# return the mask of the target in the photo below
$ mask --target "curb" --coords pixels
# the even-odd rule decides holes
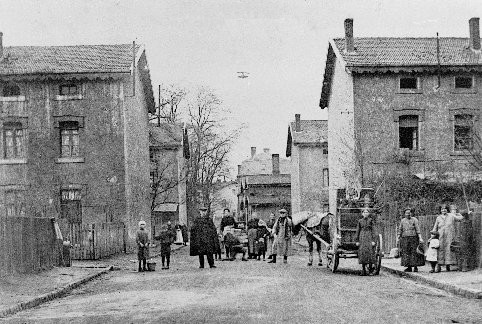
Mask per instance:
[[[453,294],[467,298],[476,299],[482,299],[482,291],[474,289],[465,288],[431,279],[428,279],[422,276],[413,273],[409,273],[382,265],[381,267],[383,270],[401,277],[408,278],[421,283],[427,284],[434,287],[439,289],[444,290]]]
[[[40,295],[30,300],[23,302],[17,304],[1,311],[0,312],[0,318],[5,318],[3,317],[9,316],[21,311],[35,307],[39,305],[60,297],[64,295],[70,291],[91,280],[109,272],[112,268],[112,265],[98,272],[84,277],[77,281],[70,283],[51,292]]]

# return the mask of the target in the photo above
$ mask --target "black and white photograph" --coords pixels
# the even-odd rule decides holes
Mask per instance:
[[[100,323],[218,323],[222,324],[275,323],[482,323],[482,55],[481,32],[482,2],[478,0],[98,0],[0,0],[0,323]]]

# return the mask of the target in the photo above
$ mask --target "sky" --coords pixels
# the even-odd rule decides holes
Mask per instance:
[[[44,45],[118,44],[137,42],[145,45],[155,95],[159,84],[177,84],[188,87],[207,86],[217,93],[232,114],[226,126],[243,123],[247,126],[232,153],[231,162],[233,169],[250,155],[250,147],[255,146],[260,151],[264,148],[270,148],[272,153],[285,154],[288,125],[296,113],[301,114],[301,119],[326,119],[326,112],[318,107],[329,39],[344,36],[343,24],[344,18],[354,18],[354,37],[434,37],[438,31],[441,37],[469,37],[468,19],[482,16],[482,1],[382,0],[367,1],[317,0],[230,0],[207,0],[197,1],[167,0],[118,1],[112,0],[95,1],[83,0],[43,1],[1,0],[0,5],[0,29],[3,33],[3,46]],[[249,72],[249,77],[244,79],[236,77],[239,70]]]

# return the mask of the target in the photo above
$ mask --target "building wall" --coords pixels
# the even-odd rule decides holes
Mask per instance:
[[[300,147],[296,145],[291,144],[291,205],[293,213],[299,213],[302,209],[301,203],[302,197],[302,190],[300,178],[300,171],[301,167],[300,163],[305,163],[305,161],[300,160]]]
[[[324,205],[329,204],[328,185],[323,183],[323,169],[328,168],[328,156],[323,154],[323,150],[321,146],[297,146],[300,158],[299,171],[299,179],[300,187],[299,191],[300,199],[300,211],[324,211]],[[293,207],[293,213],[296,213],[295,209]]]
[[[114,220],[122,219],[124,212],[124,197],[123,130],[121,107],[122,86],[118,80],[101,80],[89,81],[85,79],[82,82],[82,100],[57,100],[59,81],[31,81],[18,83],[25,98],[24,102],[0,102],[3,122],[12,117],[21,117],[22,122],[27,122],[25,146],[27,150],[26,159],[17,164],[10,164],[11,161],[3,160],[4,140],[0,138],[2,157],[0,164],[0,200],[2,204],[0,211],[4,213],[4,191],[13,188],[24,189],[27,215],[44,216],[60,215],[60,191],[67,188],[80,189],[82,196],[82,213],[84,222],[105,221],[109,216]],[[72,118],[81,122],[80,135],[80,159],[60,159],[60,131],[57,123],[63,118]],[[0,137],[4,137],[2,128]]]
[[[219,188],[214,190],[212,203],[211,206],[211,212],[213,217],[213,221],[218,229],[223,215],[223,208],[229,208],[231,213],[236,220],[237,218],[236,212],[238,199],[237,194],[238,188],[237,183],[233,182],[221,182],[215,185]]]
[[[366,176],[370,177],[379,173],[381,168],[386,167],[388,162],[392,164],[394,152],[398,150],[399,145],[398,122],[398,116],[402,114],[419,114],[420,151],[411,153],[410,172],[423,174],[437,168],[437,165],[444,164],[450,170],[455,171],[454,176],[459,177],[461,170],[466,169],[467,161],[463,155],[455,153],[453,147],[453,118],[454,112],[466,112],[475,111],[479,113],[482,106],[482,79],[480,74],[475,77],[475,90],[468,93],[460,93],[455,90],[453,84],[455,74],[443,74],[441,78],[441,87],[437,89],[438,81],[436,75],[421,75],[420,79],[421,85],[421,93],[399,93],[398,86],[398,74],[368,74],[366,75],[356,75],[354,79],[354,94],[356,129],[366,155]],[[479,117],[476,127],[480,135],[481,122]],[[408,166],[398,163],[399,168]]]
[[[329,205],[332,213],[336,213],[336,189],[341,188],[345,188],[347,180],[353,179],[353,169],[351,165],[354,158],[354,108],[353,85],[353,78],[350,74],[346,73],[344,68],[339,59],[337,58],[335,64],[332,85],[328,105],[328,163],[330,171]]]
[[[144,54],[139,61],[137,66],[135,96],[132,96],[132,83],[130,78],[126,79],[124,83],[124,106],[123,106],[125,130],[124,135],[124,150],[125,154],[124,167],[126,171],[126,213],[125,220],[128,231],[128,238],[132,247],[135,242],[135,236],[138,226],[138,222],[142,220],[146,221],[148,232],[151,228],[150,216],[150,188],[149,171],[150,169],[148,131],[148,114],[147,107],[142,85],[139,76],[139,67],[147,66]]]

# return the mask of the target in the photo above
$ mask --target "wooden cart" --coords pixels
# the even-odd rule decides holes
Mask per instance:
[[[354,258],[358,258],[358,248],[356,245],[356,232],[358,220],[362,217],[361,213],[363,208],[368,207],[372,209],[372,217],[376,226],[378,213],[376,208],[373,208],[374,203],[373,196],[373,189],[369,188],[365,188],[361,190],[361,198],[354,199],[350,201],[339,199],[336,215],[330,217],[330,233],[331,243],[325,251],[328,261],[327,265],[334,273],[339,265],[340,259]],[[383,256],[382,247],[383,242],[381,234],[379,234],[376,242],[375,250],[376,252],[375,274],[379,275],[381,264],[381,260]],[[338,195],[343,196],[343,191]]]

